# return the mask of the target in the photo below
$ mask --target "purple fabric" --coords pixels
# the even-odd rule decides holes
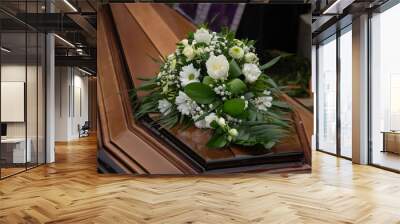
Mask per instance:
[[[207,18],[207,21],[210,22],[216,15],[217,17],[216,18],[210,26],[209,28],[214,31],[218,32],[223,27],[230,27],[232,23],[234,17],[238,6],[237,4],[213,4],[210,8]]]
[[[207,11],[201,13],[206,13],[203,20],[196,19],[196,17],[201,10],[201,7],[197,7],[203,3],[195,4],[181,3],[174,6],[182,12],[194,22],[197,20],[198,25],[204,23],[208,23],[210,29],[217,32],[221,30],[221,27],[231,27],[233,21],[236,13],[239,8],[237,4],[231,4],[215,3],[211,4]],[[214,21],[210,21],[215,17]]]
[[[198,9],[198,5],[196,4],[179,4],[179,8],[189,17],[193,20],[195,19],[197,10]]]

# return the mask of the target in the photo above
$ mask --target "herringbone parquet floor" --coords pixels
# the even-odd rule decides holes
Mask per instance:
[[[96,143],[94,138],[86,138],[85,140],[57,145],[57,163],[40,167],[22,174],[0,181],[0,223],[120,223],[282,223],[368,223],[375,224],[400,223],[400,175],[375,168],[366,166],[353,165],[348,161],[317,152],[313,154],[313,172],[309,174],[242,174],[206,177],[142,177],[99,175],[96,171]]]

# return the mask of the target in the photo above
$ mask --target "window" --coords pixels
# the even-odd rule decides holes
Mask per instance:
[[[336,132],[337,134],[336,123],[336,85],[337,69],[336,63],[337,59],[336,54],[337,50],[336,41],[336,36],[333,36],[318,46],[317,55],[318,71],[317,86],[318,110],[317,139],[317,149],[332,153],[336,153],[337,143]]]
[[[339,40],[340,48],[339,53],[340,51],[340,89],[340,126],[340,155],[345,157],[352,158],[352,38],[351,25],[343,30]]]
[[[400,66],[398,54],[400,51],[400,30],[398,23],[400,20],[400,3],[385,11],[373,15],[371,19],[371,73],[370,84],[371,90],[370,105],[370,119],[371,123],[370,128],[370,137],[372,142],[370,154],[370,161],[376,165],[386,167],[391,169],[400,170],[400,102],[399,98],[400,94]]]

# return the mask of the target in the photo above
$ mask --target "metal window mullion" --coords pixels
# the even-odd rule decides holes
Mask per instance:
[[[340,158],[341,154],[341,109],[340,105],[341,101],[341,91],[340,87],[341,81],[341,64],[340,53],[341,55],[340,48],[340,41],[341,31],[337,29],[336,36],[336,153]]]

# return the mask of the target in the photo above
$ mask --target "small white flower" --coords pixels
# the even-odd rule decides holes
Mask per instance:
[[[198,128],[208,128],[206,121],[203,119],[195,122],[195,126]]]
[[[233,46],[235,47],[231,47],[229,50],[229,55],[234,58],[237,59],[241,59],[243,57],[244,53],[243,49],[238,46]]]
[[[261,70],[259,69],[257,65],[253,64],[250,64],[246,63],[243,68],[242,71],[244,75],[247,82],[252,83],[256,81],[260,75],[261,74]]]
[[[181,84],[183,87],[190,83],[195,82],[199,82],[198,78],[200,74],[200,70],[195,69],[193,65],[194,64],[189,64],[189,65],[182,67],[182,71],[179,73]]]
[[[169,60],[175,59],[175,55],[172,53],[173,54],[169,54],[167,57],[168,61]]]
[[[190,115],[191,109],[192,111],[192,105],[191,107],[192,101],[184,92],[180,91],[179,92],[179,93],[175,100],[175,102],[177,106],[178,111],[179,111],[184,115]]]
[[[229,65],[229,63],[227,59],[224,55],[221,55],[217,56],[211,55],[207,61],[206,62],[207,72],[213,79],[217,79],[224,80],[228,77]]]
[[[204,48],[197,48],[195,53],[198,55],[200,55],[204,53],[205,52]]]
[[[215,113],[211,113],[204,118],[204,119],[206,123],[207,127],[211,128],[209,127],[211,127],[211,123],[214,121],[217,121],[218,119],[218,118]]]
[[[170,109],[172,105],[168,100],[164,99],[158,101],[158,107],[159,111],[164,115],[167,115],[170,111]]]
[[[188,46],[188,40],[187,39],[183,39],[182,41],[181,39],[181,43],[185,46]]]
[[[172,70],[174,70],[176,66],[176,61],[177,63],[176,59],[174,59],[171,61],[170,68]]]
[[[238,134],[238,133],[237,129],[233,128],[228,131],[229,135],[234,136],[232,137],[236,137]]]
[[[219,118],[217,122],[219,126],[224,127],[225,127],[226,123],[225,119],[221,117],[222,118]]]
[[[258,58],[256,54],[251,52],[247,53],[245,55],[245,62],[248,63],[256,63],[258,60]]]
[[[186,46],[183,51],[183,54],[187,57],[189,61],[193,59],[195,55],[195,53],[194,49],[190,46]]]
[[[258,110],[263,111],[267,111],[272,105],[273,97],[269,96],[260,96],[262,97],[258,97],[252,100],[252,102]]]
[[[197,30],[196,31],[194,34],[194,39],[199,43],[204,43],[208,44],[211,40],[212,36],[209,32],[209,31],[203,28],[201,28]]]
[[[271,93],[271,91],[265,90],[262,92],[266,95],[270,95]]]

